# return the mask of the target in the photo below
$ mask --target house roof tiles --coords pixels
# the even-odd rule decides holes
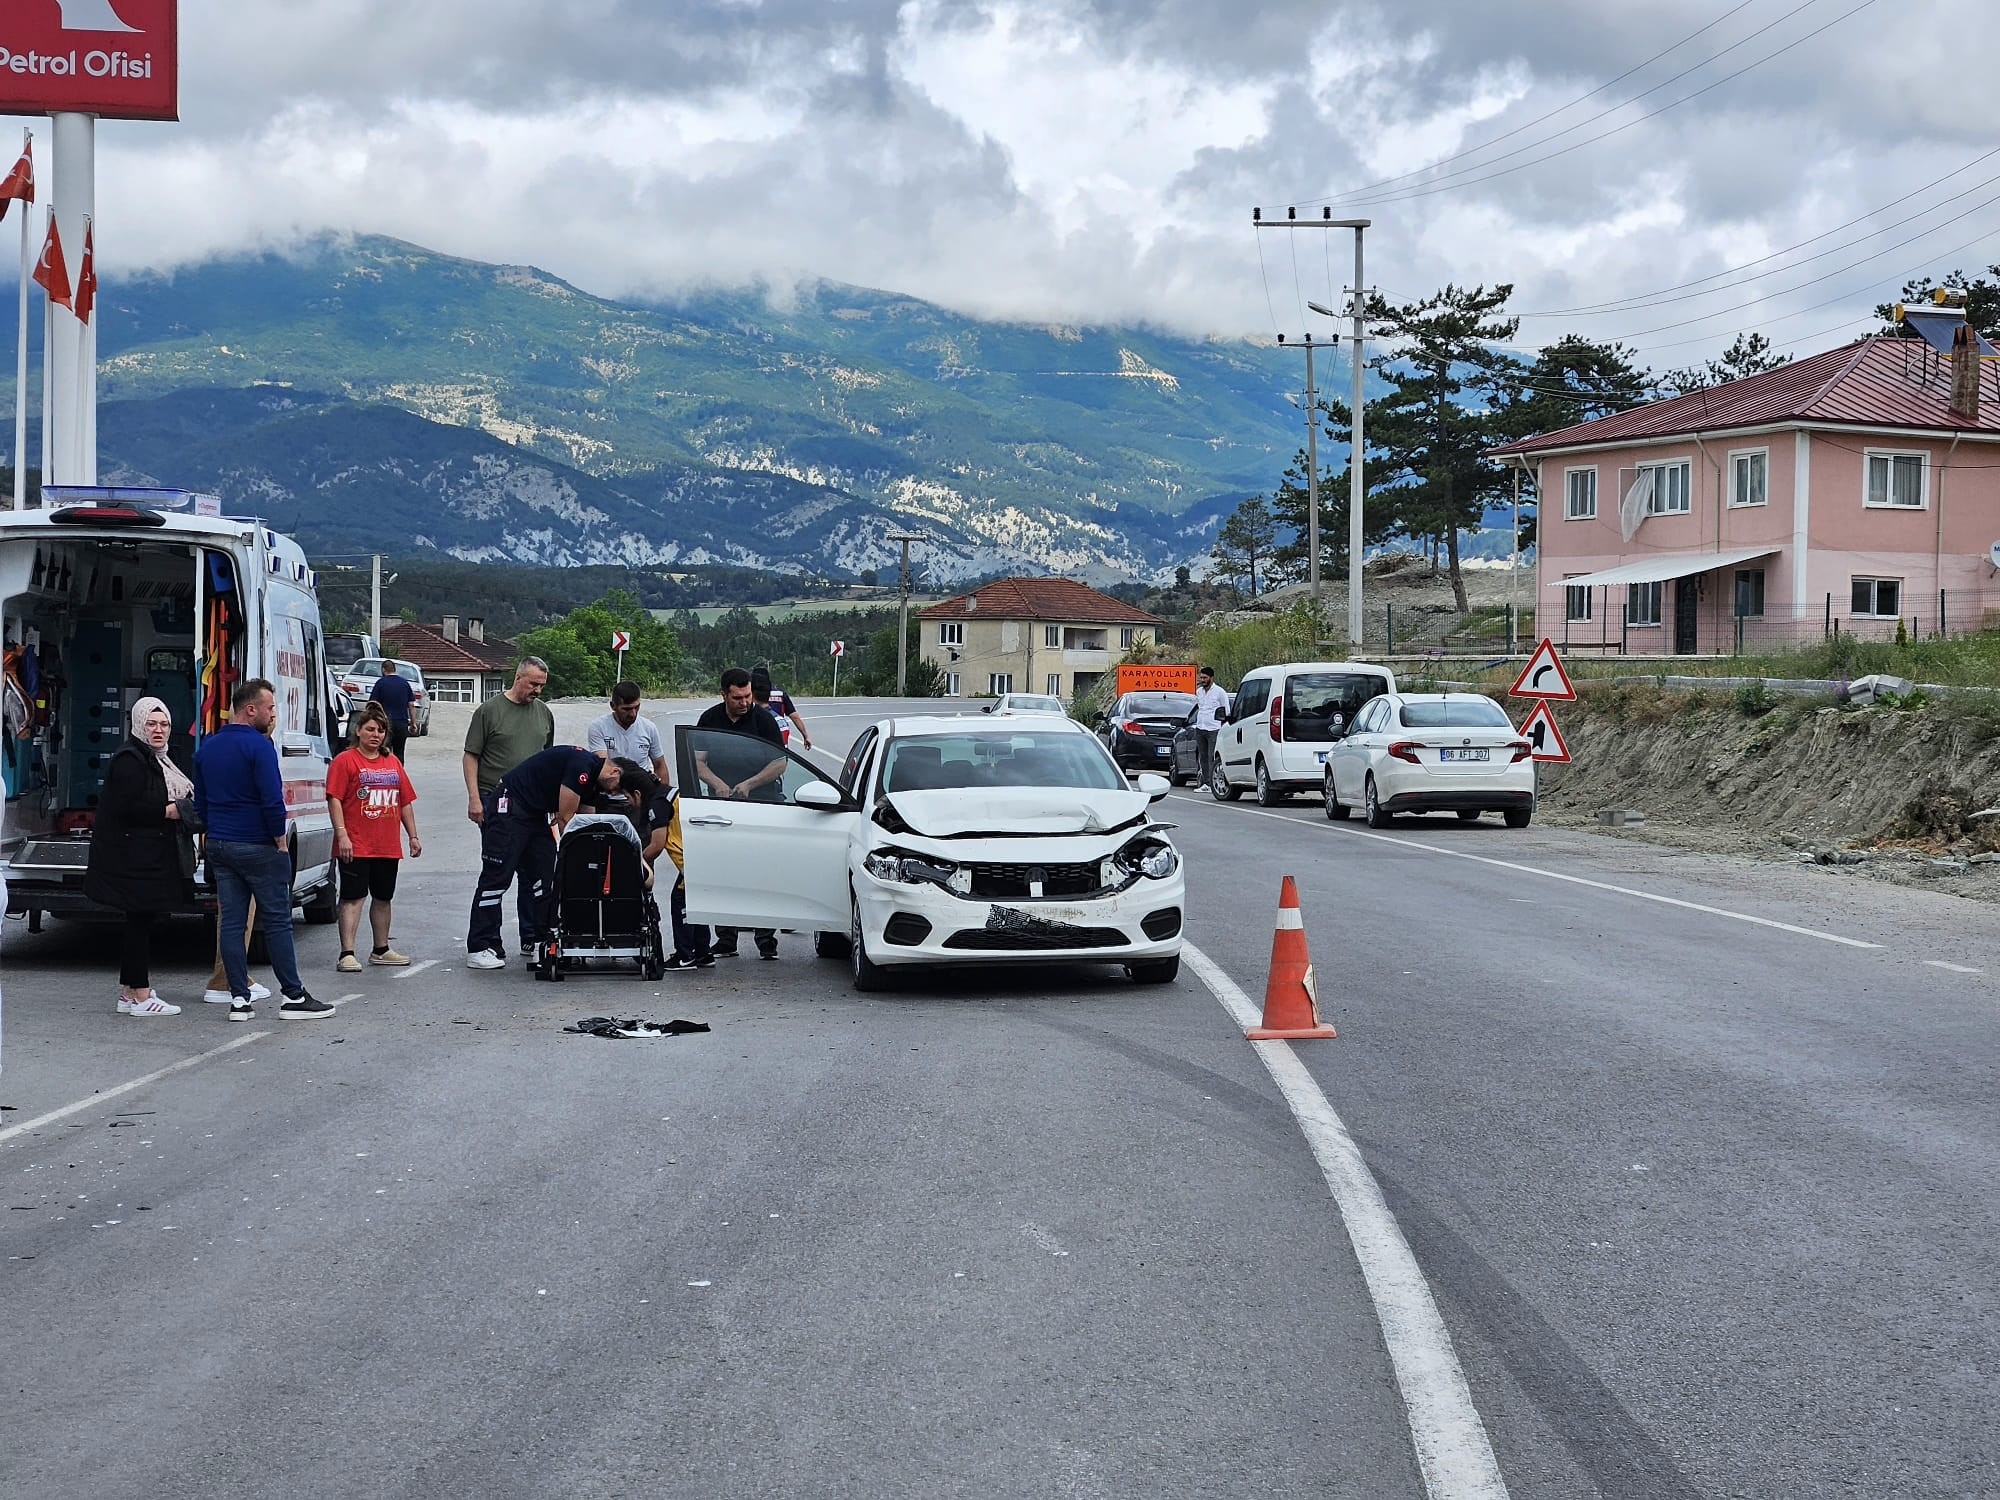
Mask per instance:
[[[506,673],[513,667],[516,654],[513,642],[495,637],[476,641],[462,635],[458,641],[447,640],[440,627],[410,622],[400,622],[383,627],[383,642],[388,653],[414,663],[427,674]]]
[[[1688,434],[1791,422],[2000,434],[2000,395],[1986,390],[1978,418],[1970,422],[1950,409],[1950,368],[1916,340],[1875,336],[1724,384],[1491,449],[1496,457],[1638,442]]]
[[[1078,582],[1059,578],[1006,578],[921,609],[919,619],[949,619],[982,618],[1090,623],[1164,625],[1166,621]]]

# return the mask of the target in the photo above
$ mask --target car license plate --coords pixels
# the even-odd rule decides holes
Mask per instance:
[[[1490,757],[1489,749],[1479,748],[1453,749],[1447,748],[1440,750],[1440,762],[1487,762]]]
[[[1155,748],[1158,755],[1165,756],[1171,754],[1171,746],[1160,746]]]
[[[1327,759],[1328,752],[1324,750],[1316,752],[1316,759],[1319,764],[1324,765]]]

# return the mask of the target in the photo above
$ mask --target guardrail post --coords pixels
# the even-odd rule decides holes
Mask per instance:
[[[1386,646],[1385,655],[1394,655],[1393,601],[1385,605],[1385,636]]]
[[[1940,639],[1946,635],[1946,590],[1940,588],[1938,598],[1938,626],[1937,633]]]

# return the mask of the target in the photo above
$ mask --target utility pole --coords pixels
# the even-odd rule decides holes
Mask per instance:
[[[1323,604],[1321,574],[1320,507],[1317,458],[1318,398],[1314,369],[1315,343],[1309,330],[1302,345],[1306,355],[1306,408],[1307,412],[1309,589],[1316,609]],[[1285,335],[1279,334],[1280,346],[1298,347],[1286,344]],[[1317,304],[1307,303],[1313,310],[1320,310]]]
[[[897,694],[899,698],[906,694],[907,676],[907,623],[910,586],[910,557],[909,550],[911,543],[929,540],[925,534],[895,534],[887,539],[900,543],[901,549],[899,579],[899,604],[897,642]]]
[[[371,635],[379,651],[382,637],[381,604],[382,574],[381,570],[382,554],[373,554],[371,564]]]
[[[1332,220],[1330,208],[1323,208],[1321,219],[1299,219],[1294,206],[1283,220],[1263,220],[1260,208],[1253,208],[1253,226],[1258,229],[1274,228],[1353,229],[1355,236],[1355,285],[1348,290],[1352,296],[1352,375],[1348,578],[1349,586],[1348,632],[1351,651],[1358,654],[1363,642],[1362,552],[1364,491],[1364,400],[1365,285],[1363,254],[1363,233],[1373,222],[1367,219]]]

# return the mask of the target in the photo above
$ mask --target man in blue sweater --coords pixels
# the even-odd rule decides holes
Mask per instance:
[[[274,685],[262,678],[242,682],[232,694],[232,721],[204,738],[195,759],[195,809],[206,831],[206,859],[219,899],[219,946],[232,997],[230,1021],[254,1020],[245,943],[250,899],[254,896],[262,918],[271,963],[282,992],[281,1019],[316,1019],[334,1015],[334,1007],[309,995],[299,975],[292,932],[292,874],[283,783],[277,751],[269,735],[276,715]]]
[[[414,696],[414,687],[410,680],[400,675],[397,662],[392,658],[383,658],[383,671],[371,688],[370,699],[381,704],[389,716],[391,726],[387,746],[388,752],[399,760],[405,759],[407,739],[411,728],[411,706]]]

